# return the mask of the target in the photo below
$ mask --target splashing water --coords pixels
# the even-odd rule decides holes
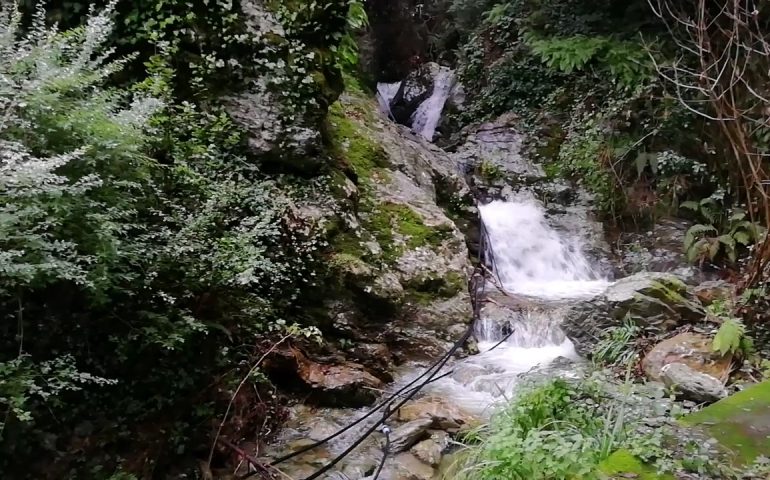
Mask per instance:
[[[433,141],[433,138],[446,102],[455,83],[455,76],[453,71],[446,67],[441,67],[434,80],[434,86],[432,95],[421,104],[412,116],[412,130],[429,141]]]
[[[495,201],[480,207],[481,218],[486,230],[488,257],[493,259],[493,269],[504,289],[509,292],[550,299],[582,297],[595,295],[606,288],[607,282],[600,279],[581,250],[580,242],[574,238],[564,238],[548,225],[542,208],[533,201],[511,202]]]
[[[520,380],[520,375],[539,365],[548,364],[560,357],[574,360],[578,358],[572,343],[564,334],[559,325],[567,304],[564,300],[594,296],[604,290],[609,283],[600,278],[582,252],[579,240],[559,233],[548,225],[543,208],[533,199],[525,199],[515,202],[496,201],[480,207],[481,218],[487,235],[487,253],[494,258],[494,273],[510,297],[489,289],[475,331],[481,353],[466,359],[454,366],[456,374],[430,388],[433,393],[449,399],[470,412],[486,416],[490,411],[490,407],[511,396]]]
[[[394,83],[377,83],[377,98],[381,112],[393,120],[394,116],[390,106],[398,92],[403,82],[396,82]]]

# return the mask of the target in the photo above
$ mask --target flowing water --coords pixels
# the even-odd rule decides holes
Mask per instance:
[[[377,83],[377,98],[381,112],[393,121],[395,116],[392,113],[390,105],[396,96],[403,82],[396,82],[394,83]]]
[[[569,302],[601,293],[609,285],[594,270],[582,250],[580,240],[565,233],[560,233],[548,225],[543,209],[535,200],[524,198],[513,202],[495,201],[479,208],[487,240],[487,258],[492,259],[493,284],[486,287],[485,303],[475,332],[482,353],[468,358],[454,366],[455,372],[451,378],[430,387],[433,393],[449,398],[470,412],[483,415],[501,399],[510,398],[521,375],[536,366],[548,363],[560,357],[571,359],[577,358],[573,345],[561,331],[559,324],[563,310]]]
[[[450,69],[446,67],[441,67],[434,80],[433,92],[430,97],[421,104],[412,116],[412,130],[417,134],[430,141],[432,141],[442,113],[447,100],[456,81],[454,72]]]
[[[582,251],[580,241],[567,232],[559,232],[548,225],[542,205],[530,197],[511,202],[492,202],[479,208],[488,241],[488,253],[494,260],[492,267],[499,282],[487,285],[482,300],[484,304],[475,332],[482,353],[451,362],[442,372],[453,371],[451,375],[427,386],[421,393],[442,398],[472,415],[487,417],[500,402],[511,398],[524,373],[539,365],[547,364],[560,357],[577,359],[573,345],[560,330],[559,323],[564,306],[575,300],[599,294],[608,285],[593,269]],[[313,409],[298,407],[282,435],[284,448],[295,448],[313,440],[318,440],[363,414],[367,409]],[[360,426],[282,466],[293,478],[303,478],[327,462],[355,440],[363,429],[375,422],[379,415],[375,414]],[[373,469],[373,461],[381,456],[378,436],[373,436],[346,457],[335,474],[323,478],[361,478]],[[421,373],[424,367],[404,365],[397,382],[388,389],[394,391]],[[379,480],[392,480],[397,477],[384,472]]]

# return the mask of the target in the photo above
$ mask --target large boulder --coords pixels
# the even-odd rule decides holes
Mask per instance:
[[[408,126],[414,113],[422,102],[426,100],[433,92],[435,79],[441,68],[437,63],[429,62],[412,71],[401,84],[399,89],[390,103],[390,110],[396,122]]]
[[[701,334],[686,332],[667,339],[656,345],[651,351],[647,353],[642,361],[642,367],[647,378],[656,381],[663,380],[663,370],[667,365],[676,363],[685,365],[694,371],[711,376],[723,382],[727,380],[731,371],[733,358],[731,354],[723,355],[712,348],[713,340],[709,337]]]
[[[705,315],[705,310],[691,288],[675,275],[669,273],[643,272],[622,279],[614,283],[602,294],[592,299],[580,302],[570,307],[565,314],[562,324],[563,330],[574,343],[578,352],[587,355],[609,327],[621,326],[624,321],[629,321],[651,333],[659,334],[671,331],[684,324],[702,319]]]
[[[479,420],[471,414],[450,403],[444,398],[432,396],[428,396],[409,402],[400,408],[397,413],[397,419],[401,421],[412,422],[419,419],[431,419],[431,428],[435,428],[450,431],[457,431],[464,428],[468,428],[478,424]]]
[[[410,449],[413,445],[429,436],[428,431],[433,424],[433,420],[429,418],[421,417],[402,425],[391,432],[390,437],[390,451],[393,453],[399,453]]]

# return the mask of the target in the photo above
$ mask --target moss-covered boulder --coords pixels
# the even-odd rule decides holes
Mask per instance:
[[[770,457],[770,381],[766,381],[746,389],[690,415],[685,417],[680,421],[685,425],[700,428],[717,440],[726,453],[732,458],[733,463],[737,466],[749,465],[760,456]]]
[[[644,272],[621,279],[609,287],[606,292],[592,299],[571,306],[564,318],[562,328],[573,341],[581,354],[588,354],[607,328],[620,325],[625,321],[630,321],[643,328],[647,332],[659,334],[671,331],[684,324],[701,320],[705,315],[705,310],[691,288],[675,275],[670,273]]]
[[[330,278],[326,285],[337,287],[326,296],[346,299],[359,318],[358,329],[372,340],[431,356],[441,353],[452,339],[451,327],[469,322],[472,316],[467,285],[471,269],[465,237],[452,219],[472,205],[465,181],[457,174],[447,154],[380,115],[375,102],[361,96],[347,94],[331,107],[324,131],[327,151],[332,158],[335,171],[329,178],[329,191],[335,202],[327,208]],[[352,182],[357,194],[350,196],[348,182]]]

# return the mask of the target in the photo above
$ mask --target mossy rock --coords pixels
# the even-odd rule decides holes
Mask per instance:
[[[770,380],[753,386],[709,406],[700,411],[684,417],[681,421],[685,425],[702,428],[717,440],[722,448],[732,457],[733,464],[740,466],[751,464],[758,456],[770,456]]]
[[[599,471],[603,479],[622,479],[633,478],[641,480],[672,480],[676,478],[669,474],[663,474],[659,473],[653,468],[643,464],[639,459],[626,450],[619,450],[612,454],[599,465]]]
[[[347,109],[337,101],[329,110],[328,121],[326,132],[329,145],[332,154],[342,166],[351,169],[357,178],[359,186],[365,187],[382,175],[390,164],[387,154],[382,146],[370,138],[361,123],[350,119],[366,114],[351,109]]]

